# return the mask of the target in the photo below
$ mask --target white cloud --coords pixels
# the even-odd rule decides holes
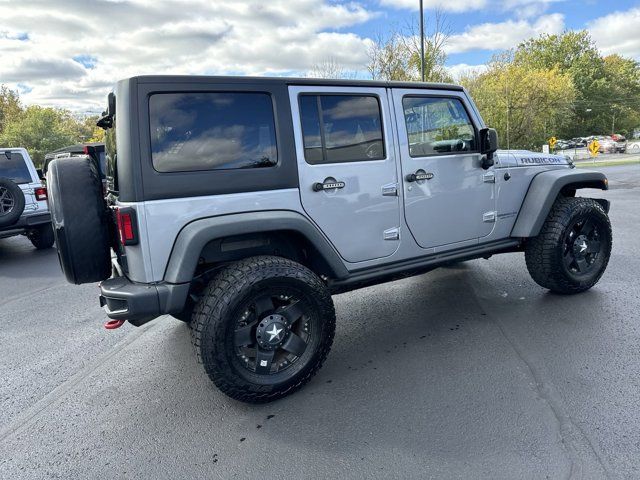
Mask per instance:
[[[606,55],[616,53],[632,57],[636,59],[640,60],[640,8],[633,8],[624,12],[615,12],[603,17],[588,23],[587,27],[600,50]]]
[[[444,11],[457,12],[463,12],[481,9],[488,4],[488,0],[424,0],[423,4],[425,9],[440,9]],[[396,8],[415,10],[419,9],[419,0],[380,0],[380,5]]]
[[[462,63],[458,64],[452,65],[446,67],[446,69],[456,82],[462,77],[469,75],[479,74],[487,71],[488,67],[486,64],[472,65]]]
[[[165,0],[17,0],[0,3],[0,53],[0,83],[7,83],[13,88],[23,85],[24,102],[68,107],[77,110],[98,110],[102,108],[106,94],[117,79],[140,74],[248,74],[259,75],[304,72],[329,55],[347,69],[364,69],[370,40],[342,29],[367,21],[377,14],[356,3],[337,4],[329,0],[246,0]],[[91,65],[84,65],[72,58],[91,58]]]
[[[446,46],[447,53],[452,54],[476,50],[502,50],[512,48],[524,40],[544,33],[553,34],[561,33],[564,28],[564,18],[562,14],[551,14],[540,17],[533,23],[526,20],[515,21],[511,20],[499,23],[487,23],[469,27],[463,33],[451,35]]]
[[[559,3],[566,0],[503,0],[503,8],[513,11],[517,17],[522,19],[538,17],[539,16],[546,12],[550,5],[554,3]]]

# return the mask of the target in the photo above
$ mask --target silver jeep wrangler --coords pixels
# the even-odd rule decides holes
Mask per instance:
[[[335,314],[331,294],[429,271],[441,265],[507,252],[522,251],[534,282],[562,295],[582,292],[596,284],[607,266],[613,241],[606,200],[575,197],[580,188],[608,189],[603,173],[575,169],[564,157],[523,151],[498,151],[497,132],[486,127],[477,109],[463,88],[454,85],[365,81],[268,78],[149,76],[121,80],[108,98],[108,108],[98,124],[107,130],[107,195],[104,199],[99,173],[90,161],[54,160],[48,173],[53,223],[63,272],[71,283],[102,282],[100,300],[114,328],[127,321],[137,326],[167,313],[190,324],[195,347],[209,377],[227,395],[245,402],[268,402],[297,390],[317,372],[330,350],[335,328]]]

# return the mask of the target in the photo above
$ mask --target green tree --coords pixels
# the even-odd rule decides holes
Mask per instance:
[[[512,62],[509,55],[504,55],[493,60],[487,71],[481,74],[464,78],[460,81],[467,88],[474,99],[486,123],[498,131],[502,148],[515,148],[538,149],[552,134],[567,127],[567,122],[571,121],[571,112],[577,92],[569,75],[561,73],[556,69],[533,68]]]
[[[618,133],[631,134],[634,128],[640,126],[640,66],[637,61],[614,54],[604,58],[606,87],[602,93],[599,103],[595,103],[592,107],[597,133],[607,134]]]
[[[22,108],[18,93],[10,89],[5,85],[0,85],[0,135],[3,131],[6,124],[18,118],[22,112]]]
[[[6,124],[4,131],[0,135],[0,144],[7,146],[27,148],[36,165],[41,165],[46,153],[73,143],[77,141],[77,122],[67,111],[58,109],[48,108],[33,105],[26,108],[17,119]]]
[[[568,31],[558,35],[549,35],[545,34],[528,40],[520,44],[514,52],[514,63],[525,67],[543,70],[555,69],[559,72],[569,76],[576,90],[575,100],[571,114],[573,121],[567,122],[562,130],[553,133],[558,136],[568,138],[596,133],[601,129],[596,118],[593,114],[594,107],[607,108],[603,103],[603,96],[606,92],[607,86],[605,63],[587,30],[581,31]]]

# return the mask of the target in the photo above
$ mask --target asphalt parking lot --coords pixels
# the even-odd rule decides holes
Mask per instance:
[[[591,291],[577,296],[555,296],[536,286],[528,275],[522,254],[509,254],[441,269],[425,275],[336,296],[338,326],[333,350],[319,375],[299,393],[270,405],[250,406],[230,400],[213,387],[194,357],[186,325],[167,316],[139,328],[127,325],[113,332],[101,328],[106,318],[97,304],[96,285],[73,286],[64,282],[54,251],[36,252],[25,238],[0,240],[0,478],[449,478],[640,478],[640,255],[640,165],[604,168],[610,178],[611,191],[593,194],[611,199],[614,243],[610,265],[601,282]]]

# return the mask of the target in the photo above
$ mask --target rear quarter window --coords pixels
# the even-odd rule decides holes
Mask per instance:
[[[277,165],[276,134],[272,99],[268,93],[242,92],[188,92],[152,94],[149,99],[150,130],[152,163],[155,170],[162,172],[176,172],[257,168],[271,167]]]
[[[18,152],[11,152],[10,157],[7,157],[4,152],[0,152],[0,177],[7,178],[18,184],[31,183],[32,181],[31,175],[24,158],[22,154]]]

